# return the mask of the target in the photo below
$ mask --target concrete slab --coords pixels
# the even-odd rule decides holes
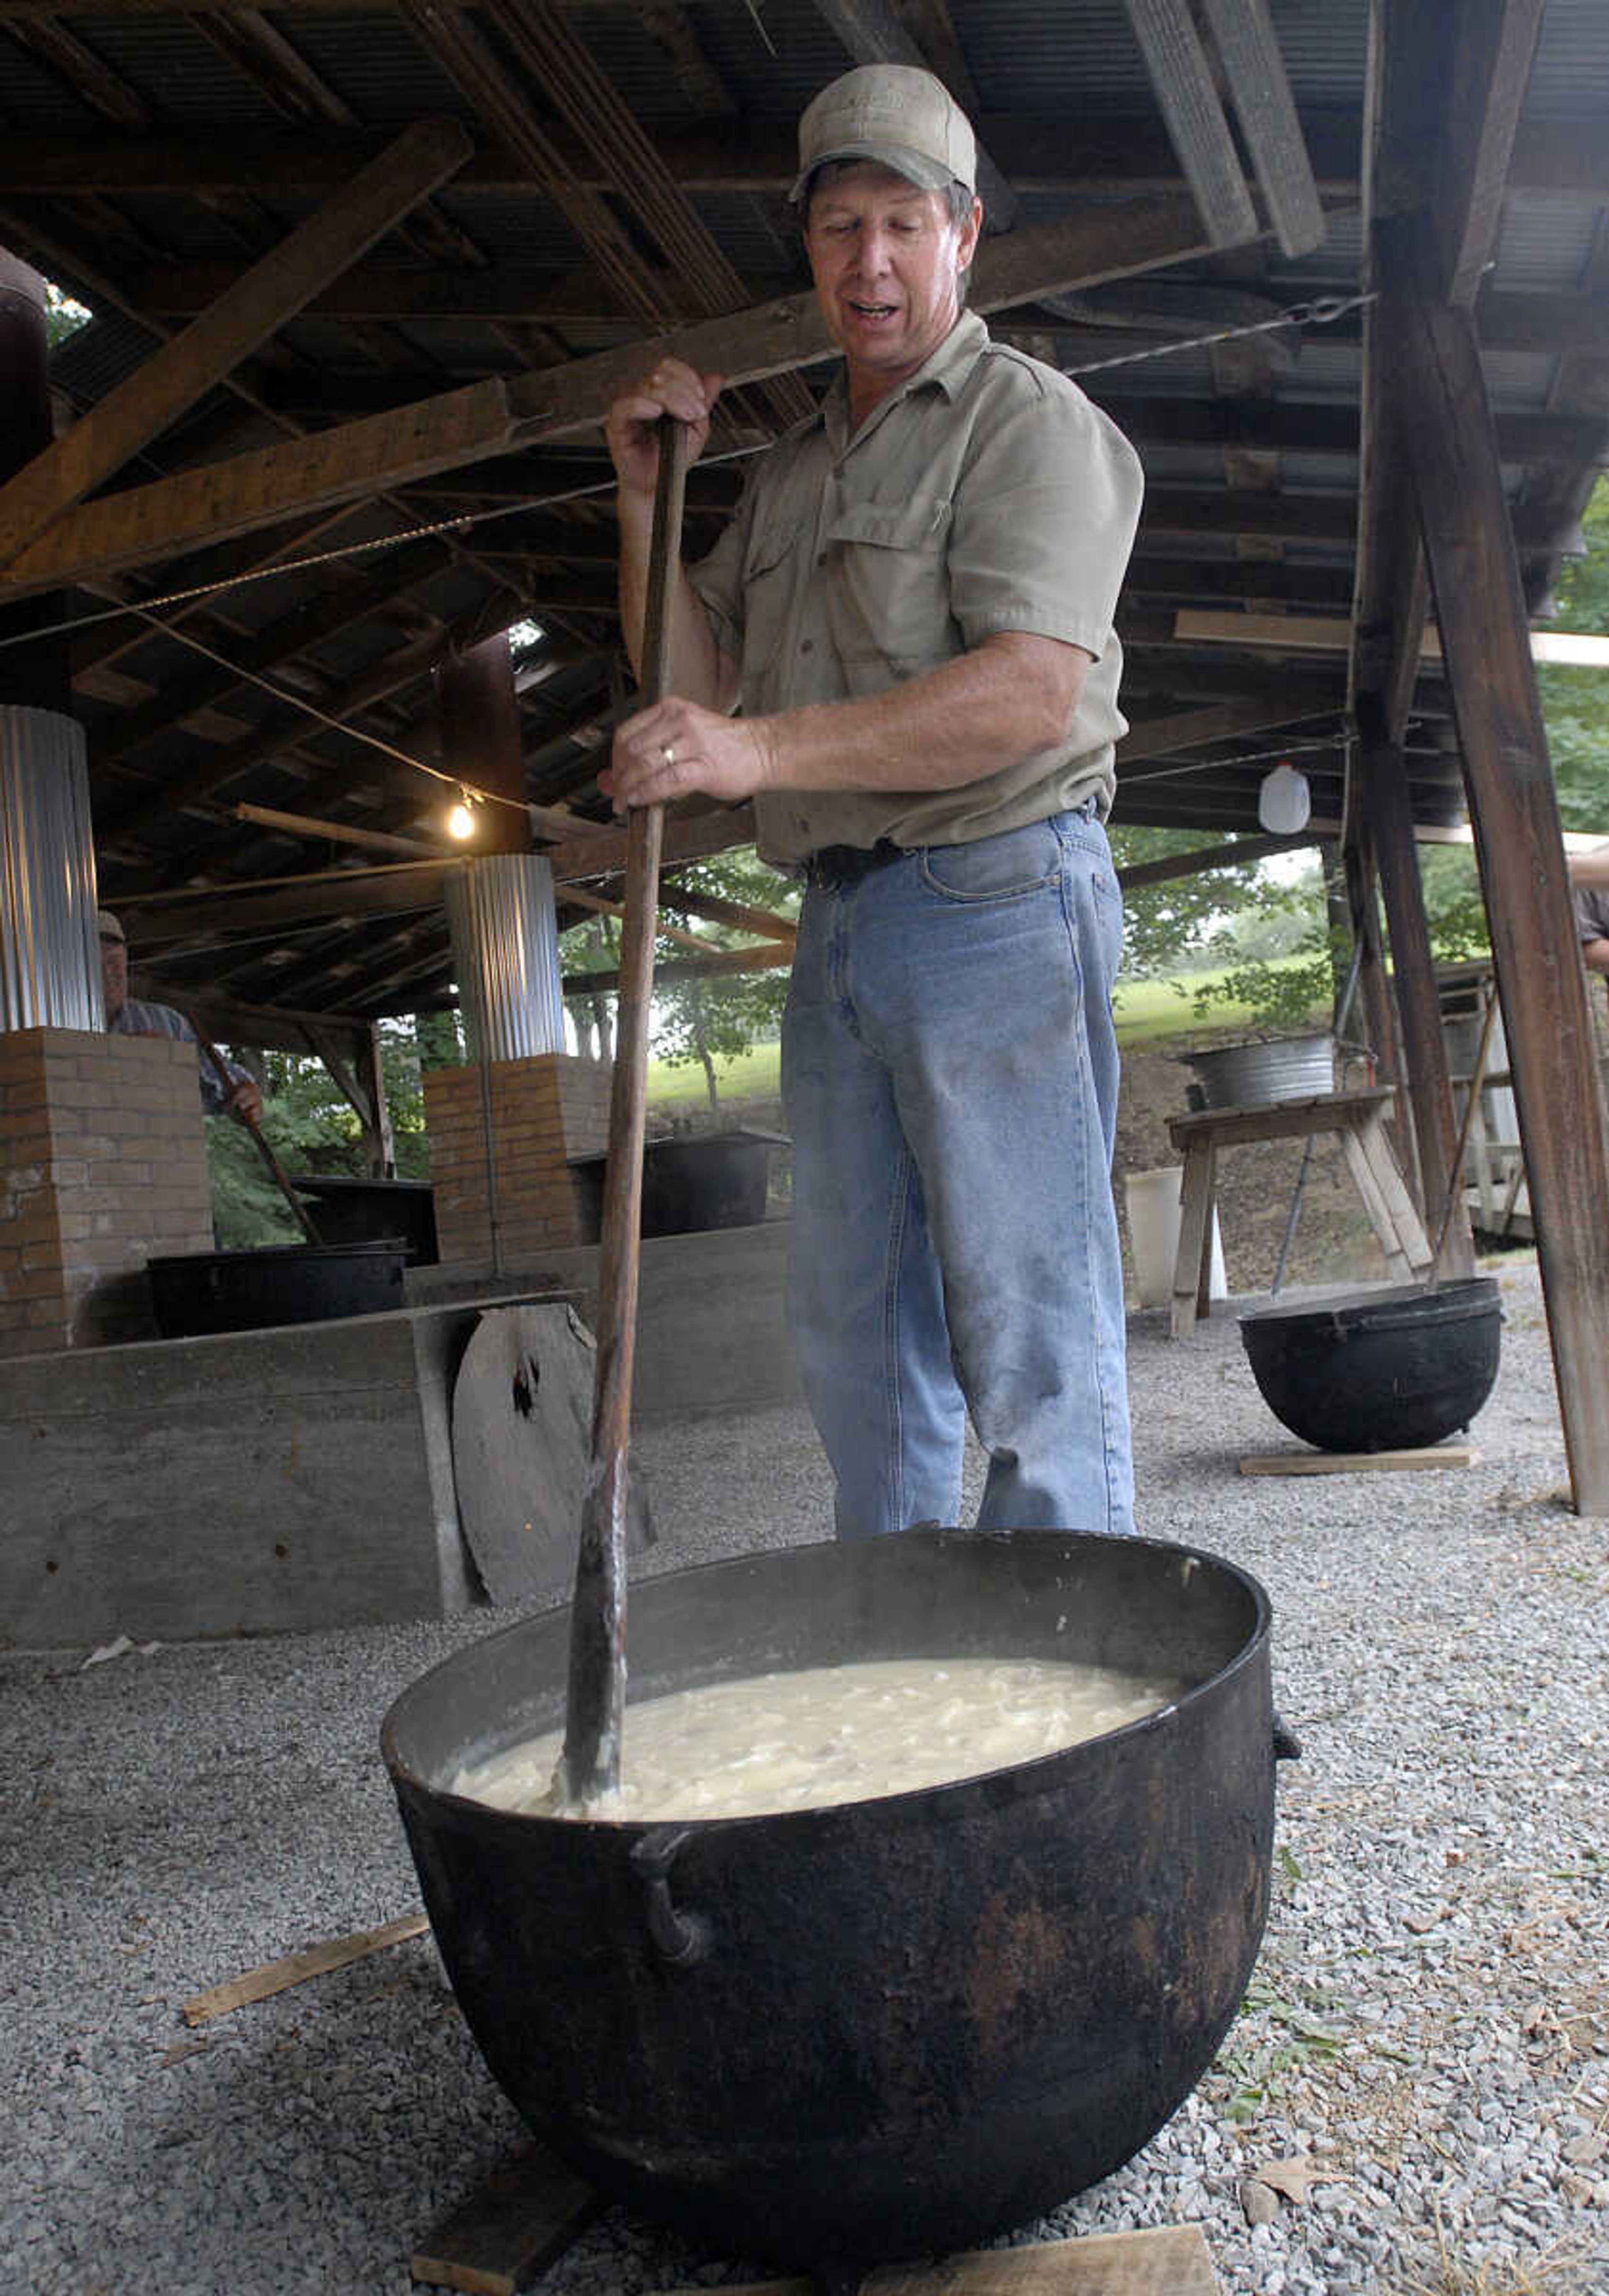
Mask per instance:
[[[790,1223],[785,1218],[751,1226],[642,1240],[633,1417],[650,1422],[685,1413],[756,1408],[801,1400],[800,1378],[785,1316],[785,1269]],[[558,1249],[493,1269],[488,1263],[463,1261],[407,1270],[404,1287],[411,1302],[505,1297],[514,1284],[571,1291],[589,1320],[595,1314],[598,1246]]]
[[[125,1633],[137,1641],[313,1629],[450,1616],[484,1600],[467,1562],[455,1497],[450,1413],[454,1380],[481,1311],[467,1301],[255,1332],[54,1353],[0,1364],[0,1648],[84,1647]],[[548,1301],[538,1311],[558,1319],[571,1345],[565,1306]]]

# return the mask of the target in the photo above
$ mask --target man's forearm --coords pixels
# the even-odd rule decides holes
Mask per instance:
[[[1006,633],[932,670],[865,699],[809,706],[753,721],[766,758],[765,786],[799,789],[923,789],[963,786],[1063,740],[1091,658],[1082,649],[1027,634]]]
[[[676,691],[706,708],[727,710],[735,698],[734,668],[717,646],[707,614],[679,560],[671,577],[669,657]],[[653,500],[621,488],[617,498],[620,546],[619,580],[622,634],[633,668],[640,676],[653,529]]]

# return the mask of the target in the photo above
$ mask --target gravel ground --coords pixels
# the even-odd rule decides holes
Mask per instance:
[[[1239,1457],[1290,1447],[1260,1398],[1228,1318],[1178,1348],[1153,1315],[1130,1326],[1143,1528],[1231,1556],[1261,1578],[1274,1600],[1277,1694],[1305,1758],[1281,1767],[1275,1906],[1247,2008],[1199,2089],[1133,2163],[1019,2236],[1042,2238],[1199,2220],[1225,2291],[1602,2294],[1609,2284],[1609,1525],[1572,1516],[1535,1265],[1506,1261],[1503,1367],[1469,1469],[1243,1479]],[[132,1652],[91,1665],[83,1651],[0,1660],[6,1765],[0,1788],[0,2075],[10,2106],[0,2178],[0,2287],[37,2295],[318,2290],[403,2296],[413,2242],[519,2145],[521,2131],[464,2030],[426,1937],[191,2030],[179,2015],[187,1997],[265,1959],[409,1911],[417,1893],[375,1742],[389,1701],[430,1663],[500,1621],[473,1620]],[[637,1447],[661,1529],[652,1570],[825,1534],[826,1480],[801,1414],[774,1411],[645,1430]],[[599,2296],[759,2276],[611,2210],[546,2278],[552,2296]]]

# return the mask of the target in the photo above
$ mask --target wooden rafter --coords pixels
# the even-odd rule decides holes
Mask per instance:
[[[704,372],[721,372],[735,382],[762,379],[833,354],[814,296],[802,294],[784,304],[759,306],[658,339],[504,381],[493,377],[416,405],[83,505],[14,560],[0,579],[0,601],[166,557],[204,538],[218,539],[337,501],[351,499],[506,451],[513,445],[587,430],[655,358],[673,352]],[[1146,199],[1113,214],[1088,215],[1006,235],[980,249],[972,300],[983,311],[1042,293],[1185,259],[1203,251],[1198,226],[1187,201]]]
[[[133,375],[0,489],[0,565],[16,558],[28,543],[158,436],[347,265],[366,251],[412,205],[454,173],[470,149],[469,138],[455,121],[421,121],[400,135],[392,148],[248,272],[184,332],[160,348]]]
[[[1209,60],[1187,0],[1125,0],[1129,20],[1150,72],[1153,90],[1210,237],[1215,246],[1238,245],[1258,235],[1255,214]]]

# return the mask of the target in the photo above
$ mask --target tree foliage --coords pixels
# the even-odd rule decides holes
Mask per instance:
[[[785,967],[750,972],[714,974],[667,982],[655,997],[653,1046],[657,1056],[671,1066],[695,1063],[702,1069],[710,1109],[719,1109],[716,1060],[742,1054],[752,1044],[774,1036],[780,1024],[788,977]],[[677,872],[679,884],[688,890],[791,918],[797,914],[799,888],[744,849],[699,863]],[[685,913],[686,922],[716,947],[736,947],[753,942],[750,931],[711,924]],[[688,951],[671,944],[669,960],[686,962]],[[666,888],[663,906],[675,910],[677,886]]]
[[[290,1178],[307,1173],[363,1175],[366,1165],[358,1116],[318,1059],[271,1050],[262,1055],[263,1132]],[[206,1119],[216,1234],[222,1249],[249,1249],[304,1241],[300,1226],[243,1126],[226,1115]],[[431,1067],[458,1064],[464,1057],[457,1014],[447,1012],[380,1021],[382,1063],[393,1132],[398,1177],[429,1177],[429,1145],[424,1122],[423,1073]]]
[[[701,1068],[710,1107],[719,1109],[716,1062],[739,1054],[776,1031],[786,991],[786,969],[659,980],[654,991],[652,1051],[669,1065],[696,1064]],[[743,848],[677,868],[661,888],[661,912],[718,950],[751,945],[756,936],[746,929],[719,925],[677,907],[677,889],[790,918],[797,913],[799,888]],[[600,915],[571,929],[562,943],[566,975],[612,972],[619,964],[619,929],[615,920]],[[593,996],[572,989],[567,1002],[582,1050],[607,1059],[612,1047],[614,999],[612,991]],[[685,945],[661,935],[656,946],[656,966],[684,966],[691,960]]]

